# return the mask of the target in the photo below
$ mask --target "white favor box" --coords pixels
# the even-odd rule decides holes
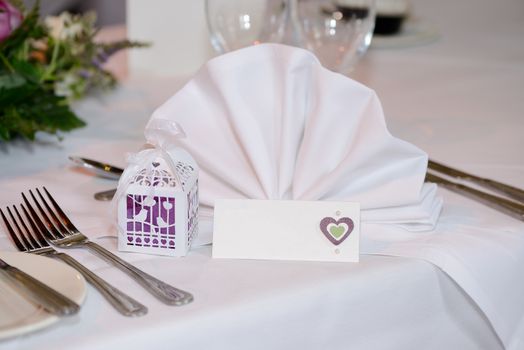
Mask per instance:
[[[142,167],[139,171],[132,175],[124,194],[118,199],[118,224],[119,228],[118,247],[120,251],[125,251],[175,256],[185,256],[190,248],[192,241],[198,232],[198,166],[192,157],[182,148],[169,152],[175,167],[175,173],[172,172],[166,160],[159,156]]]

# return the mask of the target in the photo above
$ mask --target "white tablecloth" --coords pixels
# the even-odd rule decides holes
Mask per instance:
[[[511,293],[521,287],[522,262],[516,259],[512,265],[495,259],[487,274],[475,276],[464,264],[464,274],[458,285],[442,270],[465,250],[477,252],[480,265],[494,256],[490,245],[493,237],[500,237],[501,245],[513,240],[516,244],[503,248],[514,254],[520,251],[524,225],[520,222],[442,189],[445,205],[437,233],[421,236],[415,241],[399,237],[370,237],[366,244],[381,242],[384,253],[411,257],[364,255],[359,264],[212,260],[209,246],[195,248],[187,258],[175,259],[135,254],[118,254],[146,271],[195,294],[195,303],[179,308],[164,306],[124,275],[83,250],[69,252],[102,276],[149,307],[149,315],[130,320],[115,312],[96,291],[89,287],[87,300],[79,315],[39,332],[0,342],[0,349],[85,349],[121,348],[242,349],[317,349],[322,348],[349,349],[524,349],[524,327],[515,319],[524,315],[517,309],[508,319],[494,320],[493,315],[508,315],[510,305],[503,300],[488,307],[478,304],[484,296],[470,295],[463,283],[493,284],[493,295],[505,295],[498,288],[507,288],[507,299],[516,298]],[[524,187],[524,117],[524,49],[522,45],[524,4],[518,0],[470,2],[447,4],[423,0],[414,3],[414,10],[421,22],[434,24],[441,38],[431,45],[407,48],[371,50],[356,70],[354,77],[375,89],[381,98],[391,132],[421,147],[433,158],[468,171]],[[75,108],[90,125],[66,135],[62,143],[48,136],[33,145],[23,142],[0,145],[0,190],[2,207],[19,201],[19,193],[27,188],[44,185],[51,190],[80,228],[99,243],[116,252],[116,240],[102,237],[115,234],[110,228],[109,204],[92,200],[94,192],[114,187],[114,182],[89,176],[71,166],[66,156],[75,154],[123,165],[125,152],[137,150],[143,141],[143,128],[153,110],[180,87],[182,79],[149,80],[143,77],[130,79],[113,93],[81,102]],[[414,254],[409,245],[431,244],[432,254]],[[512,334],[501,334],[496,325],[511,323],[516,328]],[[0,250],[15,250],[10,241],[0,234]],[[431,257],[439,262],[440,269],[431,263]]]

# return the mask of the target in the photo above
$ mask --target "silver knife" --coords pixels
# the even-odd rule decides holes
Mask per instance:
[[[524,221],[524,205],[517,202],[490,194],[447,180],[441,177],[428,172],[426,175],[425,181],[436,183],[450,190],[463,195],[467,197],[478,201],[492,208],[515,218],[521,221]]]
[[[4,260],[0,259],[0,273],[5,276],[7,281],[14,287],[26,298],[35,304],[41,306],[47,311],[58,316],[67,316],[75,314],[79,311],[80,306],[65,296],[19,269],[6,263]]]
[[[95,193],[94,196],[95,199],[101,201],[108,201],[112,199],[116,193],[117,189],[110,189],[112,190],[108,190]]]
[[[428,164],[428,168],[437,172],[442,173],[451,177],[472,182],[478,185],[501,194],[518,201],[524,204],[524,190],[493,180],[481,177],[456,169],[450,167],[432,160],[429,160]]]
[[[109,164],[96,161],[91,159],[73,156],[71,156],[68,158],[77,165],[82,167],[88,169],[99,176],[104,177],[109,179],[118,180],[122,174],[124,170],[121,168]]]
[[[99,176],[104,177],[109,179],[118,180],[122,174],[124,170],[121,168],[109,164],[86,158],[73,156],[71,156],[68,158],[77,165],[87,169]],[[94,196],[95,199],[101,201],[107,201],[111,200],[116,192],[116,188],[111,190],[103,191],[95,193]]]

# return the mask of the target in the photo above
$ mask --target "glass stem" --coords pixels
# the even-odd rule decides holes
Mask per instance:
[[[297,0],[287,0],[286,5],[287,3],[287,25],[284,43],[290,45],[305,48],[305,43],[300,23],[298,12],[298,5]]]

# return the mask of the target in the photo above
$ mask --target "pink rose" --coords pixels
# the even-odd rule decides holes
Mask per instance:
[[[18,9],[12,5],[6,0],[0,0],[0,42],[6,39],[11,33],[14,30],[19,26],[23,19],[22,15]]]

